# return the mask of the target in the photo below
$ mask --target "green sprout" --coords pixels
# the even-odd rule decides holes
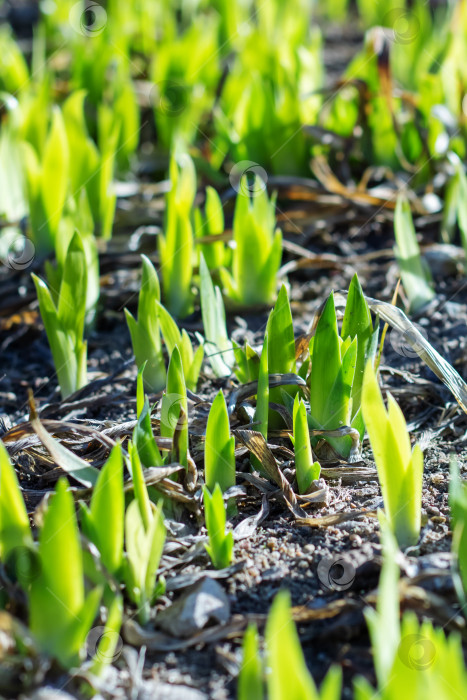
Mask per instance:
[[[213,238],[207,243],[196,241],[200,251],[200,257],[203,257],[209,270],[217,270],[226,264],[227,252],[224,242],[221,240],[216,241],[216,237],[224,232],[224,214],[221,200],[216,190],[212,187],[207,186],[204,217],[199,208],[195,209],[194,215],[196,240],[209,236]]]
[[[254,624],[250,624],[246,629],[243,640],[242,652],[242,664],[240,668],[238,679],[237,700],[264,700],[263,669],[259,653],[258,636],[257,628]]]
[[[275,195],[269,200],[265,184],[256,177],[252,198],[249,191],[247,175],[243,175],[236,200],[233,225],[233,237],[235,245],[232,263],[232,276],[225,269],[221,269],[221,276],[227,296],[236,304],[243,306],[270,305],[274,300],[277,282],[277,276],[282,256],[282,233],[276,228],[275,211]]]
[[[309,430],[306,409],[304,402],[296,394],[293,410],[293,438],[295,458],[296,477],[300,494],[307,493],[313,481],[319,478],[321,470],[320,463],[313,461],[313,453],[311,447]]]
[[[379,593],[375,611],[371,607],[364,611],[371,639],[378,689],[377,694],[365,678],[359,677],[355,683],[354,700],[396,700],[401,697],[434,697],[452,700],[456,697],[463,697],[467,691],[467,680],[460,637],[455,634],[446,637],[443,629],[434,629],[432,623],[427,621],[420,624],[413,612],[405,612],[400,622],[399,586],[399,568],[397,562],[397,545],[386,520],[380,512],[380,521],[384,558],[378,589]]]
[[[11,463],[8,452],[0,440],[0,559],[6,563],[11,553],[24,548],[31,548],[33,542],[27,512],[14,467]]]
[[[144,467],[162,466],[163,462],[153,431],[151,423],[151,410],[148,397],[144,395],[143,376],[145,366],[144,363],[138,371],[137,380],[137,423],[133,432],[133,442],[140,460]]]
[[[212,404],[207,421],[204,460],[205,470],[205,481],[207,489],[212,493],[216,485],[220,486],[222,492],[226,491],[235,484],[235,438],[230,435],[230,428],[227,408],[223,394],[220,390]]]
[[[268,616],[265,635],[269,672],[267,677],[268,699],[273,700],[284,700],[288,699],[299,700],[338,700],[341,695],[341,673],[339,668],[331,668],[327,675],[319,693],[307,668],[295,625],[291,615],[290,595],[288,591],[283,590],[276,595]]]
[[[204,344],[200,335],[198,338],[200,344],[195,352],[189,336],[185,329],[180,330],[175,321],[168,311],[160,302],[156,301],[156,305],[161,331],[169,356],[171,356],[176,345],[179,350],[186,382],[187,388],[192,391],[196,390],[200,372],[204,356]]]
[[[216,569],[222,569],[228,567],[232,561],[234,540],[232,532],[225,533],[226,519],[226,511],[222,491],[217,483],[211,494],[208,488],[204,486],[203,493],[206,524],[209,540],[209,544],[205,545],[206,549],[213,564]]]
[[[178,346],[175,346],[171,356],[168,369],[166,390],[162,398],[160,428],[162,437],[171,437],[174,441],[173,456],[174,460],[186,467],[188,466],[188,442],[189,438],[188,429],[188,409],[186,387],[181,357]]]
[[[420,535],[423,465],[423,453],[418,443],[412,450],[405,420],[401,410],[392,396],[388,393],[388,410],[386,410],[371,361],[369,361],[365,370],[362,394],[362,409],[378,473],[388,524],[400,547],[406,547],[416,544]]]
[[[70,668],[78,663],[87,637],[97,613],[103,590],[97,587],[86,593],[83,573],[83,559],[73,498],[65,478],[58,480],[55,492],[48,505],[39,537],[38,553],[40,565],[29,589],[29,622],[31,631],[43,651],[57,659],[64,668]]]
[[[164,234],[159,236],[159,248],[161,263],[162,284],[165,304],[170,312],[180,319],[191,313],[193,300],[192,287],[194,240],[191,219],[194,200],[196,192],[196,174],[193,162],[188,154],[182,154],[177,157],[172,157],[170,163],[170,172],[171,188],[166,197],[166,218],[164,230]]]
[[[83,532],[96,546],[99,551],[102,563],[112,575],[117,576],[121,570],[123,559],[124,527],[124,515],[125,507],[123,485],[123,462],[121,446],[116,444],[99,474],[97,482],[94,487],[89,508],[86,504],[81,503],[81,524]]]
[[[330,294],[316,328],[316,332],[310,344],[311,370],[308,380],[310,395],[310,409],[309,422],[312,429],[331,431],[350,425],[352,413],[352,403],[351,396],[356,366],[357,350],[357,339],[347,338],[343,340],[339,337],[333,293]],[[351,437],[325,437],[336,451],[345,457],[349,456],[351,449]]]
[[[58,298],[58,305],[55,304],[50,290],[44,282],[34,274],[32,275],[36,288],[41,316],[45,327],[54,362],[62,396],[64,399],[87,384],[87,343],[83,339],[83,335],[86,312],[87,284],[87,268],[85,252],[79,234],[75,233],[68,247]]]
[[[46,254],[54,250],[61,220],[68,192],[69,163],[70,157],[68,141],[63,117],[59,108],[54,106],[51,127],[45,145],[43,153],[39,154],[31,144],[26,142],[23,145],[23,156],[29,205],[30,234],[37,251]]]
[[[200,253],[200,300],[203,323],[206,340],[205,345],[206,355],[216,377],[230,376],[235,360],[232,344],[229,339],[226,327],[225,310],[221,292],[218,286],[214,287],[203,253]]]
[[[138,316],[137,321],[128,309],[124,310],[131,337],[136,364],[139,369],[144,365],[144,383],[147,390],[153,392],[157,392],[164,388],[166,380],[166,370],[162,350],[161,333],[158,309],[156,302],[160,301],[160,288],[157,273],[150,260],[143,254],[142,259],[142,278],[138,301]]]
[[[377,320],[373,324],[370,310],[356,273],[350,283],[341,331],[341,337],[344,341],[348,338],[357,338],[357,349],[355,369],[351,392],[352,402],[350,415],[351,419],[350,426],[358,430],[361,439],[363,439],[365,427],[361,410],[361,396],[365,366],[369,359],[374,359],[378,346],[379,324]]]
[[[162,579],[156,579],[164,544],[166,531],[164,523],[161,503],[157,507],[147,499],[149,510],[142,510],[140,501],[136,499],[131,502],[126,511],[125,520],[125,560],[124,577],[127,595],[138,608],[138,616],[141,623],[145,624],[150,618],[150,609],[153,602],[165,591],[165,585]]]

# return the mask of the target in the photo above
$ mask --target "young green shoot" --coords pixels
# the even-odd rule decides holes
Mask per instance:
[[[157,507],[148,499],[146,490],[146,495],[132,501],[126,510],[125,521],[125,558],[124,577],[127,595],[138,609],[138,617],[142,625],[150,619],[150,610],[152,603],[165,591],[165,585],[163,579],[157,579],[157,574],[165,540],[166,531],[162,511],[161,502]],[[149,511],[144,505],[148,503]]]
[[[331,668],[324,680],[321,695],[317,690],[311,675],[307,668],[297,632],[291,613],[290,595],[288,591],[282,590],[276,595],[269,613],[266,626],[265,638],[267,651],[267,663],[269,671],[267,678],[268,700],[319,700],[338,700],[341,695],[341,674],[339,668]]]
[[[220,271],[227,296],[236,304],[245,307],[272,304],[275,296],[278,272],[282,256],[282,233],[276,228],[275,213],[275,195],[269,200],[265,185],[257,179],[254,196],[250,197],[245,174],[242,179],[236,201],[233,225],[233,236],[235,245],[232,263],[232,276],[224,269]]]
[[[203,495],[205,512],[206,526],[208,532],[209,542],[205,546],[213,565],[217,569],[222,569],[228,567],[232,561],[234,540],[232,532],[226,533],[225,529],[226,525],[226,511],[222,491],[220,486],[217,483],[211,494],[208,488],[204,486]]]
[[[125,507],[123,485],[123,462],[121,446],[116,444],[101,471],[93,491],[89,507],[81,502],[81,524],[83,532],[96,546],[99,551],[102,563],[112,575],[117,576],[121,569],[123,558],[124,526],[124,517]]]
[[[363,382],[364,371],[367,361],[375,357],[378,346],[379,324],[377,320],[373,325],[370,310],[356,273],[350,283],[341,331],[341,338],[344,340],[357,338],[357,349],[354,378],[353,378],[351,394],[352,398],[351,415],[351,427],[357,429],[362,441],[365,429],[361,408],[361,394]]]
[[[418,443],[412,450],[405,420],[401,410],[392,396],[388,393],[388,410],[386,410],[371,361],[369,361],[365,370],[362,394],[362,410],[370,441],[378,473],[388,524],[400,547],[404,548],[416,544],[420,535],[423,465],[423,454]]]
[[[50,290],[44,282],[34,274],[32,275],[36,288],[40,310],[53,358],[62,396],[64,399],[87,384],[87,343],[83,339],[84,325],[86,313],[87,278],[87,268],[85,252],[79,234],[75,233],[68,247],[58,298],[58,305],[55,304]]]
[[[164,230],[164,234],[159,236],[159,246],[164,302],[170,312],[178,318],[183,318],[189,314],[192,309],[193,296],[192,291],[193,261],[194,244],[193,229],[191,221],[192,209],[196,192],[196,174],[193,162],[188,154],[182,154],[177,157],[172,157],[170,164],[170,172],[171,188],[166,198],[166,220]]]
[[[313,460],[306,409],[304,402],[296,395],[294,402],[293,413],[293,437],[295,460],[296,476],[299,492],[303,494],[307,493],[313,481],[320,478],[321,467],[319,463]]]
[[[164,388],[166,380],[166,370],[162,350],[161,333],[158,307],[156,303],[160,301],[160,288],[157,273],[150,260],[143,254],[142,259],[143,264],[141,285],[138,302],[138,320],[125,308],[126,318],[131,337],[136,364],[139,370],[144,364],[144,383],[147,390],[153,392],[158,392]]]
[[[200,258],[203,257],[209,270],[216,270],[222,267],[226,262],[226,248],[224,242],[221,240],[216,241],[216,237],[224,232],[224,214],[221,200],[217,192],[214,188],[207,186],[206,191],[205,211],[204,216],[197,207],[194,214],[196,239],[203,239],[209,236],[213,237],[209,243],[197,242],[200,252]]]
[[[230,375],[235,361],[232,344],[229,339],[226,326],[225,310],[220,288],[213,285],[207,264],[201,252],[200,257],[200,301],[205,337],[206,337],[205,346],[206,355],[216,377],[225,377]]]
[[[11,462],[7,450],[0,440],[0,558],[3,562],[7,562],[11,553],[27,548],[32,547],[33,543],[27,512],[14,467]]]
[[[242,664],[240,668],[238,679],[237,700],[264,700],[264,692],[263,671],[261,658],[259,653],[258,634],[255,624],[250,624],[246,629],[243,640],[242,653]]]
[[[162,437],[169,437],[173,439],[173,459],[184,466],[188,467],[188,409],[186,387],[181,357],[178,346],[175,346],[171,356],[168,370],[166,391],[162,398],[160,428]]]
[[[151,421],[151,410],[148,397],[144,395],[143,378],[143,374],[145,367],[144,363],[138,371],[137,380],[137,423],[134,429],[132,439],[138,455],[143,466],[146,467],[162,466],[163,460],[153,432]]]
[[[206,488],[212,493],[218,484],[223,493],[235,484],[235,438],[230,435],[230,428],[227,408],[223,394],[220,390],[212,404],[207,421],[204,460]]]
[[[160,325],[163,338],[170,357],[176,345],[180,353],[187,388],[192,391],[196,391],[197,384],[204,356],[204,343],[201,342],[195,352],[189,336],[185,329],[179,330],[176,322],[167,310],[160,302],[156,302]],[[198,340],[202,340],[199,335]]]
[[[86,593],[83,572],[83,559],[73,497],[69,489],[67,480],[63,478],[58,481],[54,494],[49,502],[40,533],[38,551],[40,564],[36,577],[32,580],[29,591],[29,622],[31,631],[43,651],[57,659],[64,668],[70,668],[79,662],[86,638],[97,614],[102,592],[101,588],[97,587]]]
[[[332,431],[350,425],[352,412],[351,394],[355,371],[357,354],[357,338],[343,340],[339,337],[333,293],[330,294],[317,325],[315,334],[310,344],[311,370],[308,380],[310,395],[310,405],[309,424],[312,429]],[[343,437],[329,437],[325,438],[339,454],[347,458],[351,452],[352,442],[349,436]]]
[[[29,214],[32,239],[37,251],[43,254],[48,254],[54,250],[59,230],[60,223],[65,204],[69,186],[69,169],[70,153],[64,121],[59,107],[55,106],[53,110],[51,126],[43,151],[40,155],[28,141],[23,144],[23,158],[29,204]]]

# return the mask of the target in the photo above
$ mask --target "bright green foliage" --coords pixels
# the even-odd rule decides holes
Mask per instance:
[[[182,362],[187,388],[192,391],[196,390],[198,380],[204,356],[204,345],[201,341],[195,352],[192,343],[188,334],[185,329],[179,330],[177,324],[165,307],[160,302],[156,302],[156,307],[158,312],[160,328],[170,357],[175,347],[178,346]],[[198,335],[198,339],[202,339]]]
[[[85,504],[81,502],[81,522],[83,531],[96,546],[100,552],[102,563],[111,574],[117,575],[122,565],[124,532],[124,513],[125,509],[123,485],[123,459],[120,445],[116,445],[101,470],[96,484],[93,490],[89,509]]]
[[[400,625],[398,582],[399,568],[396,562],[397,548],[384,518],[380,517],[384,554],[384,562],[380,580],[378,601],[376,611],[368,608],[365,613],[372,643],[378,686],[376,693],[365,679],[359,677],[355,684],[354,700],[396,700],[401,697],[410,697],[419,700],[435,697],[444,700],[454,700],[467,694],[467,677],[460,638],[454,634],[446,638],[443,629],[434,629],[430,622],[419,623],[413,612],[405,612]]]
[[[227,296],[235,303],[242,306],[271,305],[274,299],[277,283],[277,276],[282,256],[282,235],[279,229],[275,229],[275,195],[269,200],[265,185],[256,177],[252,198],[249,193],[247,176],[243,175],[235,204],[233,227],[233,236],[235,244],[232,263],[232,277],[225,269],[221,270],[222,278]]]
[[[268,617],[265,636],[269,672],[267,678],[268,700],[321,700],[339,700],[341,691],[340,669],[331,669],[323,684],[320,695],[307,668],[294,622],[291,617],[290,594],[285,590],[278,593],[275,598]]]
[[[70,216],[64,217],[60,223],[59,234],[55,251],[56,265],[51,264],[49,260],[45,260],[45,269],[48,283],[54,302],[57,303],[69,246],[75,232],[79,233],[85,256],[87,272],[86,293],[86,303],[85,330],[93,326],[96,315],[100,291],[99,262],[97,242],[88,225],[93,220],[85,222],[85,229],[81,224],[80,218],[86,219],[86,212],[81,212],[84,217]],[[87,200],[83,200],[83,207],[87,204]]]
[[[180,319],[189,314],[192,308],[192,286],[194,243],[191,219],[193,205],[196,192],[196,174],[193,162],[188,154],[182,154],[177,157],[172,157],[170,164],[170,172],[171,188],[166,198],[166,218],[164,230],[164,234],[159,236],[159,248],[161,263],[162,284],[165,304],[170,312]]]
[[[454,536],[453,537],[453,550],[457,558],[457,566],[462,584],[464,600],[461,602],[466,602],[467,596],[467,484],[461,481],[459,471],[459,465],[455,456],[451,456],[449,499]]]
[[[418,444],[412,449],[404,417],[396,401],[388,393],[388,410],[386,410],[371,361],[369,361],[365,370],[362,394],[362,411],[371,444],[380,482],[388,524],[400,547],[406,547],[416,544],[420,533],[423,466],[423,454]]]
[[[164,147],[169,148],[175,143],[190,144],[197,135],[197,128],[204,114],[209,112],[215,100],[215,92],[220,75],[219,52],[217,41],[218,17],[205,15],[186,19],[187,29],[179,35],[172,29],[163,34],[163,38],[158,45],[153,66],[151,78],[155,84],[153,104],[158,135]]]
[[[292,317],[289,299],[286,287],[282,285],[274,307],[269,316],[266,329],[268,337],[268,374],[279,374],[296,373],[295,343]],[[293,401],[288,397],[294,397],[297,388],[290,386],[270,389],[269,402],[287,405]],[[269,413],[269,421],[271,429],[283,427],[283,421],[272,409]]]
[[[115,158],[121,124],[115,122],[115,115],[110,113],[103,104],[98,109],[99,143],[100,149],[89,136],[84,111],[84,103],[87,94],[85,90],[76,90],[63,104],[63,115],[71,157],[69,167],[69,173],[72,196],[77,203],[85,192],[88,201],[97,234],[107,239],[111,236],[116,203],[116,196],[112,186]]]
[[[143,379],[143,375],[145,364],[138,370],[137,381],[137,414],[138,418],[137,423],[133,432],[133,442],[141,462],[145,467],[162,466],[163,460],[153,433],[151,422],[151,411],[148,397],[144,396]]]
[[[205,344],[206,354],[214,373],[218,377],[230,376],[235,359],[231,342],[227,334],[224,304],[220,288],[213,285],[207,264],[201,252],[200,257],[200,299],[204,330],[206,338]]]
[[[250,624],[245,632],[243,640],[243,652],[242,663],[239,674],[238,679],[237,700],[263,700],[264,696],[263,671],[258,646],[258,635],[256,625]]]
[[[233,349],[237,366],[235,370],[235,374],[241,383],[247,383],[258,379],[260,359],[257,352],[245,341],[245,345],[243,349],[234,341],[233,344]]]
[[[160,424],[161,436],[173,438],[174,442],[174,458],[179,460],[178,461],[187,468],[188,450],[188,412],[186,386],[180,352],[178,346],[175,346],[171,356],[167,376],[167,382],[166,391],[162,399]]]
[[[32,545],[32,537],[30,529],[29,520],[24,502],[19,486],[15,470],[10,461],[8,452],[0,440],[0,557],[4,562],[11,552],[17,548]]]
[[[319,463],[314,461],[311,447],[306,408],[302,400],[296,395],[294,403],[293,416],[293,438],[294,446],[296,475],[299,491],[302,494],[307,493],[314,479],[319,479],[321,468]]]
[[[145,529],[149,527],[152,517],[152,505],[148,493],[144,475],[143,469],[136,446],[130,441],[128,445],[129,463],[129,468],[132,479],[135,499],[138,505],[141,516]]]
[[[228,567],[232,561],[234,540],[232,532],[225,533],[226,519],[226,512],[221,487],[217,483],[211,494],[208,488],[204,487],[203,491],[206,525],[210,543],[205,545],[207,551],[213,564],[216,569],[222,569]]]
[[[143,254],[142,259],[143,264],[141,285],[138,302],[138,316],[137,321],[129,311],[125,309],[126,320],[130,331],[136,363],[139,370],[144,364],[144,384],[148,391],[157,392],[164,388],[166,379],[165,365],[162,351],[161,334],[159,319],[159,306],[155,303],[160,301],[160,288],[157,273],[150,260]]]
[[[365,366],[368,359],[373,359],[376,353],[379,333],[379,325],[377,321],[373,324],[370,310],[365,298],[357,275],[355,274],[350,284],[341,331],[342,340],[357,338],[357,351],[354,378],[352,384],[352,391],[351,426],[359,431],[360,439],[363,439],[365,427],[360,408],[361,404],[361,393]]]
[[[19,46],[14,39],[9,27],[3,24],[0,34],[0,90],[13,94],[16,93],[28,84],[29,80],[29,72],[27,62]]]
[[[273,374],[277,373],[281,374],[292,373],[296,372],[295,344],[294,337],[293,322],[287,290],[284,284],[280,290],[274,307],[269,316],[266,330],[269,338],[268,353],[268,360],[269,372]]]
[[[75,233],[68,247],[58,298],[58,306],[54,303],[50,290],[42,280],[33,275],[39,302],[39,307],[51,350],[62,395],[65,398],[82,387],[87,383],[87,344],[83,339],[84,324],[86,313],[87,283],[87,268],[85,252],[79,234]]]
[[[321,86],[320,33],[309,19],[311,4],[298,0],[288,3],[255,3],[258,27],[253,27],[247,37],[240,31],[242,39],[241,50],[231,63],[217,107],[214,112],[217,144],[222,153],[229,151],[234,162],[246,161],[254,168],[257,163],[268,172],[280,174],[299,174],[308,172],[308,140],[302,124],[315,124],[322,99],[317,91]]]
[[[31,237],[38,251],[44,254],[53,252],[69,186],[69,146],[63,117],[59,108],[55,107],[53,111],[52,122],[43,152],[40,156],[30,143],[23,143],[23,159],[25,170],[31,231]]]
[[[312,429],[333,430],[350,425],[352,412],[351,394],[355,371],[357,354],[357,338],[343,340],[339,337],[333,296],[332,292],[318,322],[315,335],[310,345],[311,369],[308,381],[310,392],[310,411],[309,422]],[[341,454],[345,457],[350,455],[351,442],[349,437],[336,438],[328,437],[327,441]]]
[[[139,620],[143,624],[149,620],[151,603],[162,593],[165,587],[163,580],[156,580],[157,572],[162,554],[166,532],[163,517],[161,503],[157,507],[151,502],[149,516],[141,511],[141,502],[135,499],[128,506],[125,517],[125,546],[126,554],[124,574],[127,594],[132,602],[137,606]]]
[[[431,276],[429,270],[422,260],[414,226],[409,202],[404,196],[399,195],[396,206],[394,221],[394,229],[396,241],[395,254],[400,268],[403,285],[410,303],[410,310],[414,313],[434,298],[434,293],[431,287]]]
[[[205,212],[204,216],[198,208],[194,211],[195,229],[195,234],[197,239],[209,236],[213,237],[213,243],[197,243],[201,253],[209,270],[215,270],[226,264],[227,253],[225,245],[223,241],[216,241],[215,236],[224,233],[224,214],[221,200],[216,190],[212,187],[207,186],[206,191]]]
[[[208,489],[212,493],[217,483],[223,492],[235,485],[235,438],[230,435],[230,427],[226,404],[222,391],[219,391],[211,407],[207,423],[204,458],[205,470],[205,482]]]
[[[78,663],[85,640],[97,613],[102,591],[96,587],[86,595],[84,583],[82,554],[73,498],[65,479],[60,479],[48,506],[39,538],[39,556],[40,566],[36,576],[32,581],[29,592],[29,622],[31,631],[43,651],[57,659],[64,668],[69,668]]]

